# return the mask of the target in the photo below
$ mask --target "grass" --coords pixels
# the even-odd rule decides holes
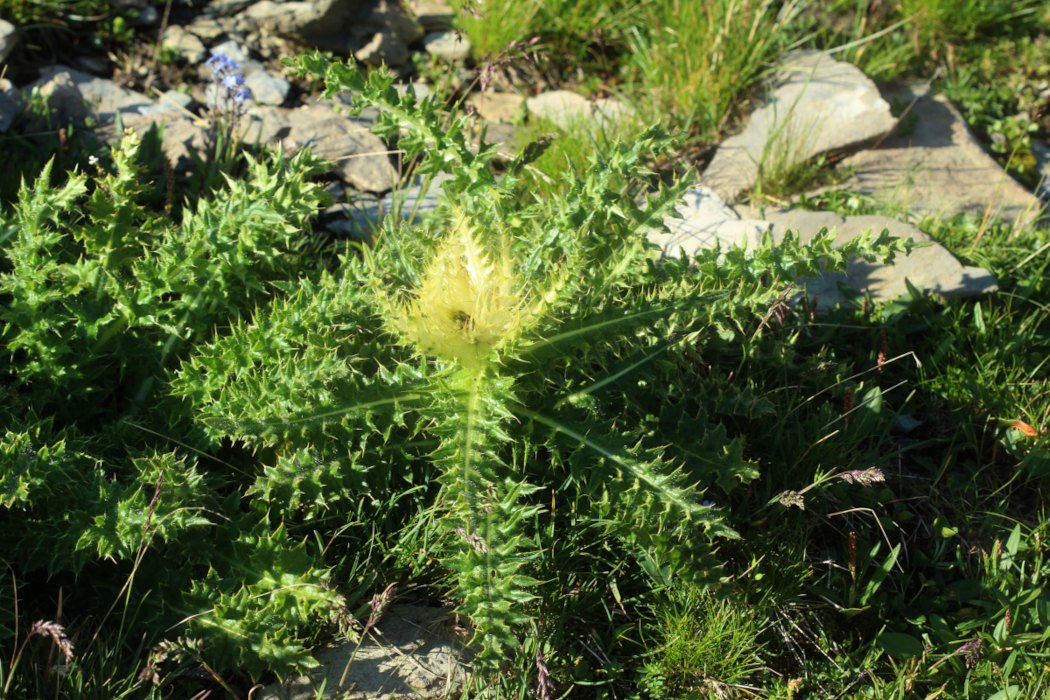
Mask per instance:
[[[596,522],[555,543],[551,518],[549,562],[539,573],[574,594],[537,601],[551,627],[526,634],[523,659],[496,680],[476,680],[469,696],[544,697],[537,680],[540,658],[559,692],[574,697],[870,697],[1035,698],[1050,689],[1050,615],[1047,490],[1050,465],[1050,228],[1023,229],[961,217],[918,220],[919,226],[966,263],[986,267],[999,278],[1000,292],[981,299],[948,301],[919,293],[881,306],[860,298],[827,316],[811,316],[804,305],[775,304],[762,327],[728,328],[697,353],[684,413],[719,406],[728,435],[741,436],[740,453],[762,469],[759,481],[710,496],[742,537],[718,544],[723,579],[707,585],[674,583],[652,594]],[[657,122],[683,136],[682,153],[694,156],[737,127],[754,88],[783,52],[793,47],[831,47],[878,79],[920,74],[941,67],[945,92],[960,104],[970,124],[1012,173],[1032,185],[1031,141],[1050,129],[1040,111],[1050,13],[1034,2],[918,0],[885,3],[857,0],[814,3],[749,0],[601,2],[554,0],[539,2],[458,2],[459,21],[481,59],[538,35],[559,81],[629,102],[639,119],[599,126],[581,121],[561,130],[533,119],[520,130],[521,146],[556,133],[549,149],[524,168],[521,193],[540,198],[561,196],[554,175],[580,166],[590,154],[636,138],[642,123]],[[39,616],[68,622],[78,662],[62,675],[52,643],[42,636],[4,654],[0,685],[28,697],[185,697],[208,691],[244,697],[250,684],[243,677],[212,674],[192,640],[178,640],[178,661],[157,687],[139,679],[157,639],[131,635],[143,601],[162,592],[141,581],[123,598],[113,588],[71,593],[74,608],[93,597],[117,602],[118,632],[28,591],[48,578],[36,572],[31,579],[2,580],[1,621],[18,620],[22,635]],[[365,608],[369,596],[400,580],[403,599],[435,602],[448,588],[431,555],[439,513],[421,513],[427,482],[370,511],[365,507],[328,541],[349,607]],[[804,190],[827,175],[823,161],[798,163],[788,137],[765,158],[757,199]],[[887,202],[843,190],[803,200],[802,205],[850,214],[908,215]],[[36,159],[61,148],[6,135],[5,151]],[[705,449],[687,430],[668,443],[668,453]],[[556,506],[560,518],[578,518],[582,501],[566,498]],[[357,551],[354,530],[374,528],[367,554]],[[6,206],[16,185],[5,175],[0,188]]]

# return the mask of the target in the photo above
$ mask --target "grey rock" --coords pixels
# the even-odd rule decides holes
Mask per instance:
[[[424,177],[419,177],[380,198],[367,195],[359,195],[350,202],[333,205],[326,212],[327,218],[326,227],[333,232],[365,242],[371,242],[377,234],[379,225],[386,216],[395,216],[397,220],[416,221],[438,209],[443,192],[443,185],[451,176],[439,172],[428,183]]]
[[[846,300],[839,285],[870,294],[875,302],[889,301],[908,294],[907,284],[935,292],[945,297],[964,297],[995,291],[997,287],[994,277],[984,269],[964,266],[946,250],[912,225],[891,218],[878,216],[858,216],[844,217],[832,212],[776,209],[760,210],[750,207],[741,207],[739,212],[725,205],[713,190],[702,187],[689,191],[678,209],[681,219],[667,218],[664,222],[669,232],[652,231],[647,238],[660,247],[664,256],[694,255],[701,250],[734,247],[753,249],[767,233],[775,244],[782,241],[787,230],[796,233],[802,242],[809,242],[824,228],[836,232],[835,245],[840,246],[867,231],[880,232],[886,228],[892,236],[930,244],[925,247],[917,248],[908,256],[898,256],[892,264],[870,263],[860,260],[849,261],[845,273],[830,273],[819,278],[802,280],[799,284],[820,309],[828,309]]]
[[[881,96],[874,83],[853,65],[837,61],[820,52],[792,52],[784,58],[770,80],[768,95],[761,106],[751,114],[743,131],[725,140],[719,147],[702,180],[726,200],[731,201],[755,184],[764,168],[789,168],[823,153],[851,149],[876,140],[888,133],[896,123],[888,104]]]
[[[122,126],[137,133],[140,137],[146,135],[150,129],[156,127],[161,134],[161,149],[175,172],[181,174],[189,173],[195,166],[195,158],[204,159],[214,147],[214,133],[203,123],[169,113],[153,113],[143,115],[133,114],[122,118]],[[116,143],[121,136],[113,124],[99,131],[101,138],[108,143]]]
[[[354,57],[359,61],[368,65],[377,66],[385,64],[389,66],[401,66],[408,62],[409,51],[405,43],[398,39],[394,33],[389,31],[379,31],[368,42],[354,53]]]
[[[21,112],[23,107],[19,94],[17,90],[10,81],[0,78],[0,133],[6,133],[14,121]]]
[[[6,20],[0,19],[0,64],[5,62],[17,43],[18,39],[18,31],[16,26]]]
[[[328,106],[315,104],[292,109],[269,107],[257,107],[248,111],[240,137],[247,142],[265,144],[280,141],[286,152],[293,153],[308,146],[317,155],[332,162],[343,181],[361,191],[380,193],[389,191],[397,181],[397,174],[390,162],[385,144],[362,124],[336,112]]]
[[[230,21],[222,18],[215,18],[203,15],[198,15],[184,28],[188,31],[204,41],[210,43],[216,41],[228,33]]]
[[[163,32],[160,39],[161,47],[175,52],[191,63],[199,63],[207,56],[207,50],[199,38],[182,27],[177,25],[170,25]]]
[[[252,98],[255,103],[266,105],[279,105],[284,102],[290,89],[290,83],[269,73],[262,63],[250,58],[245,50],[237,42],[230,40],[212,48],[212,54],[223,53],[237,63],[245,80],[245,85],[252,91]]]
[[[448,3],[443,0],[413,0],[408,4],[411,11],[426,31],[432,32],[452,29],[455,18],[455,12]]]
[[[252,4],[252,0],[211,0],[206,8],[206,12],[212,15],[227,16],[235,14]]]
[[[147,5],[139,9],[136,15],[131,18],[131,24],[136,27],[145,28],[156,26],[160,20],[160,12],[154,5]]]
[[[949,251],[912,225],[892,218],[881,216],[855,216],[843,217],[831,212],[774,209],[762,211],[760,215],[771,223],[774,240],[781,240],[787,230],[795,231],[803,242],[810,241],[823,227],[836,232],[835,244],[840,245],[868,231],[879,232],[886,228],[892,236],[928,244],[905,256],[897,256],[892,264],[854,260],[849,262],[845,273],[836,273],[800,282],[806,293],[820,309],[830,308],[845,301],[839,285],[867,294],[876,302],[890,301],[908,294],[908,283],[917,288],[934,292],[946,298],[963,298],[993,292],[998,289],[994,276],[982,268],[962,265]],[[749,207],[743,212],[754,213]]]
[[[525,98],[515,93],[485,91],[471,94],[466,103],[474,108],[483,119],[492,122],[502,122],[511,123],[517,121],[522,112],[522,108]]]
[[[666,256],[677,257],[682,254],[693,256],[700,250],[716,248],[726,248],[735,246],[753,249],[760,243],[763,234],[772,228],[768,221],[753,219],[743,219],[723,202],[711,189],[702,186],[688,191],[676,211],[681,218],[666,217],[664,221],[667,231],[652,231],[649,235],[650,242],[657,244]]]
[[[22,89],[23,95],[28,96],[34,88],[39,88],[41,94],[48,102],[52,110],[56,111],[61,122],[67,120],[81,122],[90,115],[102,125],[114,122],[118,114],[144,114],[155,108],[155,103],[147,95],[126,89],[109,80],[71,69],[65,66],[58,65],[42,68],[40,79]]]
[[[471,45],[468,39],[460,33],[453,31],[442,31],[426,35],[423,40],[424,48],[429,55],[446,62],[462,61],[469,57],[471,50]]]
[[[908,119],[913,124],[888,138],[873,149],[857,153],[845,159],[840,167],[853,174],[836,186],[891,201],[913,211],[936,215],[951,215],[962,212],[978,216],[1002,217],[1022,227],[1036,219],[1042,206],[1038,198],[1010,177],[984,150],[969,130],[956,108],[943,96],[932,96],[920,93],[914,96]]]
[[[384,29],[390,32],[400,41],[406,45],[411,44],[423,38],[425,31],[421,23],[415,18],[406,13],[399,0],[376,0],[372,6],[364,15],[357,18],[362,26],[377,30]]]
[[[1039,176],[1039,181],[1036,188],[1036,193],[1044,200],[1050,201],[1050,145],[1037,141],[1032,143],[1032,149],[1036,162],[1036,169]]]
[[[346,700],[372,700],[406,698],[459,698],[468,675],[469,667],[457,639],[448,631],[452,628],[449,611],[435,608],[402,605],[394,606],[382,617],[374,631],[359,644],[347,643],[322,650],[315,655],[320,665],[309,675],[291,679],[283,684],[264,688],[256,697],[260,700],[312,700],[318,697]],[[316,695],[323,683],[324,695]]]
[[[565,129],[573,123],[589,119],[592,112],[592,104],[584,97],[576,93],[565,90],[555,90],[541,93],[526,100],[527,109],[531,115],[548,120],[560,128]]]

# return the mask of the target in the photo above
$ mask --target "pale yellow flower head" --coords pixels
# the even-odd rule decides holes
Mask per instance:
[[[473,227],[464,217],[460,216],[424,271],[422,282],[415,292],[415,299],[401,308],[397,325],[399,333],[423,352],[459,362],[468,367],[481,367],[495,350],[517,334],[523,323],[523,303],[511,259],[505,245],[496,251],[486,249]]]

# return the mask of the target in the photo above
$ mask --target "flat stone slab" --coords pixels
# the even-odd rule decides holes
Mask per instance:
[[[40,69],[40,79],[22,89],[23,98],[27,100],[34,88],[38,88],[53,110],[75,121],[92,115],[101,125],[112,123],[119,114],[146,114],[159,111],[172,111],[170,106],[160,105],[144,94],[123,88],[113,81],[101,78],[61,65],[56,65]]]
[[[816,212],[797,209],[758,209],[740,206],[739,212],[725,205],[713,190],[702,187],[690,191],[677,209],[683,219],[665,218],[669,232],[651,232],[648,240],[658,245],[666,256],[694,255],[701,250],[736,246],[752,249],[761,243],[763,235],[768,232],[774,242],[782,241],[787,231],[794,231],[802,242],[810,242],[824,227],[835,232],[835,245],[842,245],[869,230],[877,234],[886,228],[892,236],[930,244],[914,250],[909,256],[897,256],[893,264],[869,263],[859,259],[849,262],[845,272],[830,273],[819,278],[800,280],[800,285],[819,309],[828,309],[847,300],[839,285],[869,294],[875,302],[891,301],[908,293],[908,284],[935,292],[947,298],[966,297],[995,291],[997,287],[995,278],[984,269],[962,265],[952,254],[914,226],[892,218],[880,216],[856,216],[844,217],[832,212]]]
[[[911,125],[886,139],[876,148],[851,155],[839,167],[852,174],[834,187],[863,193],[900,205],[910,211],[934,215],[952,215],[960,213],[1001,218],[1022,226],[1032,223],[1039,215],[1042,204],[1039,199],[1012,178],[987,154],[968,128],[962,116],[946,97],[919,93],[913,96],[914,102],[909,112]]]
[[[287,152],[293,153],[304,147],[310,147],[315,154],[334,163],[343,181],[361,191],[379,193],[389,191],[397,182],[398,176],[389,159],[387,146],[364,125],[322,104],[315,104],[292,109],[268,106],[254,107],[247,112],[242,129],[242,138],[248,142],[262,144],[280,141]]]
[[[727,139],[719,146],[711,163],[703,175],[703,182],[727,201],[732,201],[757,182],[763,169],[793,167],[823,153],[851,149],[876,140],[888,133],[896,124],[889,105],[882,97],[874,83],[853,65],[835,60],[820,52],[791,52],[784,58],[769,81],[769,93],[762,105],[751,114],[742,132]]]
[[[393,607],[383,615],[376,628],[360,645],[348,643],[320,651],[315,655],[320,665],[309,675],[291,679],[280,685],[269,686],[253,697],[259,700],[314,700],[318,698],[338,698],[342,700],[371,700],[459,698],[469,670],[465,660],[466,656],[452,632],[452,622],[449,611],[443,609],[403,605]],[[324,694],[317,694],[324,683]]]
[[[888,302],[909,294],[908,283],[921,290],[928,290],[948,299],[972,297],[997,291],[997,281],[991,273],[982,268],[962,265],[947,249],[933,241],[929,236],[914,226],[890,217],[869,215],[844,217],[832,212],[776,209],[759,212],[744,209],[748,215],[760,215],[771,223],[773,240],[780,241],[788,230],[795,232],[803,243],[813,239],[823,227],[836,232],[835,245],[839,246],[869,231],[877,234],[885,229],[894,237],[929,244],[912,251],[910,255],[898,255],[891,265],[878,261],[871,263],[857,259],[849,262],[845,272],[827,274],[815,279],[801,280],[800,285],[818,309],[828,309],[844,302],[846,298],[839,285],[870,295],[874,302]]]

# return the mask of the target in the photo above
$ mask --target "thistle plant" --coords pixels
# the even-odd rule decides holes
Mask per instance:
[[[827,234],[805,248],[790,237],[779,247],[657,263],[644,234],[671,215],[688,181],[661,184],[645,167],[649,158],[672,147],[656,130],[596,158],[585,172],[569,172],[565,198],[540,199],[529,192],[529,149],[499,178],[492,172],[493,146],[470,147],[469,117],[441,115],[434,99],[398,94],[385,71],[365,76],[313,54],[292,63],[299,72],[325,79],[328,96],[348,90],[356,109],[370,104],[381,109],[375,130],[419,162],[419,173],[449,173],[437,215],[415,225],[387,219],[375,245],[345,259],[338,270],[274,303],[187,359],[172,388],[190,403],[214,443],[231,440],[265,456],[250,488],[251,506],[294,528],[317,528],[369,494],[419,485],[431,495],[398,533],[407,552],[417,540],[442,564],[453,597],[472,623],[482,660],[526,659],[519,667],[532,674],[534,654],[515,654],[538,621],[588,615],[564,586],[568,568],[580,565],[574,552],[552,556],[565,542],[593,538],[609,561],[630,562],[625,576],[654,591],[678,579],[717,582],[716,542],[736,536],[719,509],[703,501],[707,490],[730,491],[758,476],[757,466],[744,458],[742,440],[729,436],[718,414],[769,409],[744,389],[708,379],[719,395],[697,400],[695,362],[706,350],[753,331],[790,280],[857,255],[897,250],[884,236],[833,250]],[[692,444],[675,448],[669,443],[688,433]],[[589,577],[587,587],[609,585]]]

